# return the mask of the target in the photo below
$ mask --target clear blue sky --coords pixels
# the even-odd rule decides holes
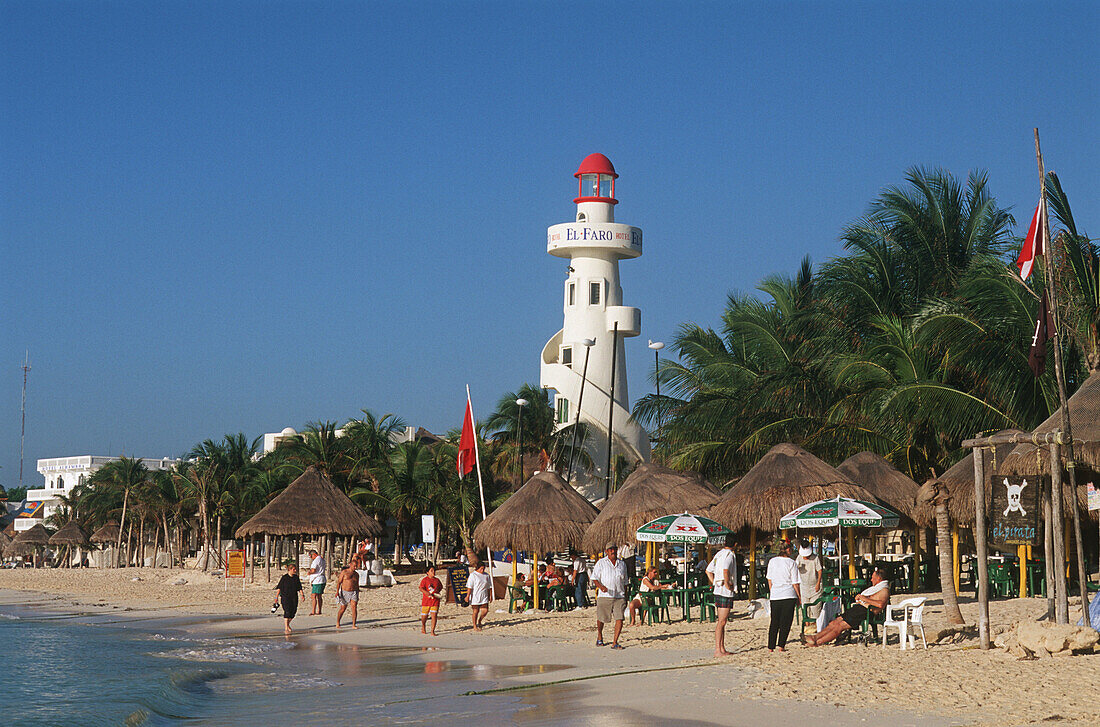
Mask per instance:
[[[683,321],[715,325],[730,290],[750,290],[769,272],[792,273],[805,254],[817,263],[840,253],[839,232],[912,165],[988,170],[993,191],[1023,226],[1038,197],[1031,128],[1040,126],[1048,168],[1058,171],[1083,229],[1100,231],[1098,15],[1096,3],[279,3],[9,2],[0,7],[0,484],[15,485],[18,476],[20,361],[30,349],[25,481],[37,487],[36,458],[79,454],[180,455],[198,440],[240,430],[251,436],[317,420],[345,420],[365,407],[441,432],[460,423],[467,382],[479,417],[523,381],[537,383],[540,347],[560,326],[564,263],[545,253],[545,227],[573,219],[574,169],[588,152],[607,153],[620,172],[618,219],[645,229],[645,255],[621,265],[625,299],[643,311],[643,336],[627,341],[632,399],[649,391],[652,360],[645,339],[670,340]]]

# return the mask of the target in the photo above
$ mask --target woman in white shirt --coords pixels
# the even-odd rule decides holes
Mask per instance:
[[[791,557],[795,547],[790,543],[784,543],[779,552],[768,564],[766,576],[769,584],[769,594],[771,617],[769,628],[768,645],[769,653],[777,648],[780,652],[784,651],[796,608],[800,600],[800,579],[797,565]]]
[[[467,580],[468,594],[472,612],[473,627],[475,631],[482,631],[481,627],[484,619],[488,612],[488,606],[490,599],[491,577],[485,572],[486,567],[484,562],[478,562],[473,572],[469,573]]]
[[[658,571],[656,567],[652,567],[647,570],[645,575],[641,580],[638,593],[645,593],[663,590],[670,587],[668,584],[660,584],[657,579],[658,575]],[[637,622],[644,625],[644,612],[640,612],[642,608],[643,604],[642,598],[636,593],[630,604],[629,609],[630,619],[629,626],[635,626],[637,614]]]

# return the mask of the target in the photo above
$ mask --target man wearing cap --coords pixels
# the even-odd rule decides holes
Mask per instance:
[[[592,570],[591,579],[596,589],[597,633],[597,646],[604,646],[603,627],[605,623],[614,622],[612,649],[620,649],[624,648],[618,643],[622,628],[626,601],[626,589],[629,582],[629,577],[625,563],[617,557],[618,549],[616,545],[611,545],[606,548],[606,556],[598,561]]]

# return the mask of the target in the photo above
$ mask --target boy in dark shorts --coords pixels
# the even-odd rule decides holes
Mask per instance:
[[[287,573],[283,575],[274,590],[278,591],[284,618],[284,633],[288,635],[292,634],[291,621],[295,617],[298,606],[298,596],[300,592],[304,593],[302,584],[297,574],[297,566],[292,564],[287,567]]]

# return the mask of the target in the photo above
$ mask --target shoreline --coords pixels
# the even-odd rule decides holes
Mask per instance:
[[[735,653],[717,663],[713,658],[713,627],[709,624],[675,622],[624,628],[622,652],[594,648],[594,610],[558,614],[501,614],[507,603],[494,602],[483,633],[472,632],[468,611],[447,603],[441,611],[438,637],[420,635],[415,584],[406,582],[393,587],[364,591],[359,629],[335,631],[331,592],[326,594],[323,617],[297,616],[292,641],[338,648],[420,650],[410,658],[444,669],[463,664],[508,671],[471,697],[509,696],[536,718],[565,696],[583,722],[584,710],[606,708],[628,716],[666,722],[671,708],[685,724],[758,724],[782,714],[829,724],[862,724],[888,713],[892,723],[918,726],[976,724],[1014,725],[1054,720],[1064,724],[1092,724],[1095,720],[1092,699],[1074,686],[1100,682],[1100,654],[1021,663],[999,651],[979,652],[974,639],[901,653],[897,645],[806,648],[790,643],[788,652],[771,654],[762,648],[767,620],[731,619],[726,644]],[[271,593],[266,583],[248,584],[230,597],[216,580],[192,571],[127,569],[106,571],[23,571],[17,578],[0,572],[0,605],[11,601],[35,611],[79,612],[92,623],[106,618],[139,628],[158,624],[204,638],[281,638],[281,618],[270,616]],[[993,624],[1045,611],[1045,600],[1016,599],[993,603]],[[929,638],[936,629],[935,607],[930,599]],[[1026,700],[1006,685],[1028,684]],[[964,616],[976,610],[976,604],[964,602]],[[187,585],[172,586],[182,577]]]

